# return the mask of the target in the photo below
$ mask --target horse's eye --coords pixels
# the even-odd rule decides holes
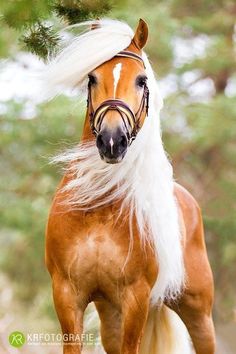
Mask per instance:
[[[95,85],[97,83],[97,79],[96,78],[93,74],[89,74],[88,76],[89,80],[89,84],[91,85]]]
[[[147,81],[147,77],[143,75],[142,76],[138,76],[136,80],[136,85],[140,87],[144,87]]]

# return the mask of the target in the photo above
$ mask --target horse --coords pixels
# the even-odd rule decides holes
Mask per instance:
[[[101,322],[101,338],[103,346],[107,354],[182,354],[192,352],[193,348],[197,354],[213,354],[215,350],[215,338],[212,317],[213,291],[213,278],[206,251],[201,211],[193,196],[183,187],[174,182],[172,167],[163,148],[159,114],[163,104],[157,81],[147,56],[143,50],[148,38],[148,25],[141,18],[135,32],[125,23],[115,20],[103,19],[82,23],[90,28],[77,36],[47,65],[44,76],[48,91],[53,95],[60,93],[66,88],[76,88],[80,94],[87,93],[87,108],[81,140],[77,146],[55,157],[54,162],[62,162],[66,165],[64,175],[58,187],[51,206],[46,231],[46,265],[51,276],[54,303],[63,334],[72,338],[63,345],[64,354],[82,353],[82,343],[74,343],[72,334],[82,336],[84,312],[90,302],[94,303]]]

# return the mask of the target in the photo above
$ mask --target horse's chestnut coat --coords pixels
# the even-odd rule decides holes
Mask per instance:
[[[101,335],[103,346],[108,354],[172,354],[178,338],[172,336],[171,326],[165,316],[158,323],[159,308],[150,306],[151,290],[159,278],[160,268],[151,242],[143,245],[135,218],[130,222],[129,216],[131,212],[128,205],[121,210],[122,200],[116,200],[100,207],[84,210],[73,209],[70,205],[63,203],[67,198],[70,191],[62,189],[75,177],[69,170],[62,179],[53,201],[48,221],[46,236],[46,263],[52,278],[54,303],[63,333],[70,334],[83,334],[83,314],[89,302],[94,301],[101,321]],[[175,301],[166,301],[166,305],[177,313],[186,325],[197,354],[214,354],[215,348],[214,331],[211,314],[213,298],[213,282],[205,245],[201,212],[194,198],[180,185],[174,184],[174,195],[178,208],[180,229],[182,236],[179,246],[183,254],[185,270],[185,285],[181,294]],[[122,64],[115,90],[117,97],[127,103],[135,113],[143,93],[142,88],[137,88],[137,78],[146,73],[142,63],[127,58],[115,57],[96,68],[92,74],[96,78],[91,92],[94,108],[114,94],[114,81],[111,73],[118,63]],[[129,148],[125,136],[120,115],[116,112],[110,112],[104,119],[104,124],[97,138],[97,146],[102,156],[110,160],[118,158]],[[148,38],[148,27],[141,19],[133,39],[127,50],[139,55]],[[96,143],[91,127],[88,110],[87,112],[81,141]],[[64,346],[64,354],[81,353],[81,345],[68,345]],[[159,338],[156,333],[163,324],[167,332],[166,338]],[[145,112],[141,115],[140,126],[141,130],[146,116]],[[175,251],[174,247],[167,249],[170,257]],[[139,345],[146,327],[142,346]],[[130,228],[132,228],[132,243],[130,243]],[[94,179],[103,179],[102,173]],[[119,165],[108,167],[120,168]],[[153,186],[147,185],[143,188],[149,188]],[[90,166],[92,172],[95,166]],[[134,164],[131,170],[136,169]],[[177,354],[186,354],[182,351]],[[159,332],[164,336],[164,331]],[[150,313],[152,318],[150,323]]]

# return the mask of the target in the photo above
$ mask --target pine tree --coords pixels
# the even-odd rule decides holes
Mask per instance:
[[[32,1],[28,0],[22,0],[15,2],[8,2],[3,7],[3,20],[8,26],[24,32],[21,37],[21,42],[25,44],[26,49],[44,59],[46,59],[52,55],[57,51],[60,41],[60,37],[57,33],[60,28],[87,20],[96,18],[107,14],[111,9],[111,4],[109,0],[58,0],[52,1],[48,0],[36,1],[32,6]]]

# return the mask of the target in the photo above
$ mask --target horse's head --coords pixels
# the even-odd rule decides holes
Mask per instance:
[[[147,80],[144,63],[142,59],[142,49],[147,41],[148,33],[148,27],[144,21],[140,20],[136,31],[132,41],[128,48],[119,53],[115,57],[99,66],[89,74],[88,95],[88,112],[90,120],[91,128],[96,137],[96,144],[102,159],[108,163],[116,163],[121,161],[125,155],[129,146],[135,138],[139,130],[142,126],[148,110],[148,93]]]

